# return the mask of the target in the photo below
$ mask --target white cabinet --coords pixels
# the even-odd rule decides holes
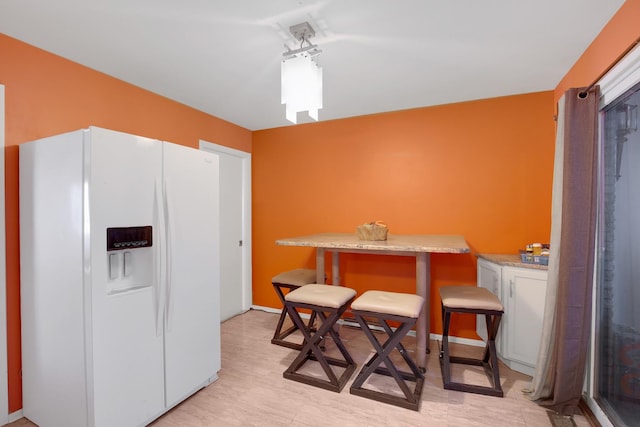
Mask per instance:
[[[544,311],[547,276],[547,271],[512,267],[503,267],[502,281],[503,285],[503,302],[505,306],[503,338],[503,358],[530,366],[535,367],[540,341]]]
[[[479,259],[477,267],[477,282],[479,287],[483,287],[488,289],[502,300],[501,291],[502,269],[500,265],[489,262],[483,259]],[[487,339],[487,332],[485,316],[483,315],[477,315],[476,326],[477,324],[476,331],[481,338],[486,341]],[[502,325],[496,340],[497,353],[502,354],[502,340],[501,338],[503,325]]]
[[[547,270],[527,267],[525,264],[514,262],[505,263],[489,261],[480,257],[478,261],[478,286],[487,288],[500,297],[505,309],[496,345],[499,357],[506,365],[515,370],[530,375],[534,373],[540,340],[544,310],[547,279]],[[484,319],[478,317],[477,332],[484,340],[486,337],[486,329],[484,325]]]

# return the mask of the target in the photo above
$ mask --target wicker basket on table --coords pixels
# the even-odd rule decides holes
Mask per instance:
[[[388,226],[382,221],[373,222],[367,223],[357,226],[356,231],[357,235],[360,240],[377,241],[387,240]]]

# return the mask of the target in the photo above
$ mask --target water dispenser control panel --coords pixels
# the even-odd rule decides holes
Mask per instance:
[[[115,295],[130,291],[136,291],[151,286],[153,282],[153,258],[152,237],[153,231],[152,226],[137,226],[133,227],[119,227],[107,228],[107,273],[108,277],[107,288],[107,294]]]
[[[152,246],[152,226],[138,226],[134,227],[119,227],[107,228],[107,251],[131,249],[150,247]]]

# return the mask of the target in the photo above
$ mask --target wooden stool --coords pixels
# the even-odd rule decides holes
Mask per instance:
[[[443,320],[443,333],[442,348],[440,352],[440,362],[445,389],[503,397],[503,391],[501,387],[495,341],[504,309],[502,304],[498,298],[486,288],[463,286],[449,286],[440,288]],[[451,316],[453,312],[485,315],[487,333],[488,337],[483,358],[479,359],[456,357],[450,355],[448,337]],[[486,374],[493,386],[489,387],[455,382],[451,381],[451,363],[455,363],[479,366],[483,366]]]
[[[305,285],[315,283],[316,281],[316,271],[311,269],[297,269],[281,273],[272,278],[272,284],[276,293],[281,301],[283,306],[271,343],[282,346],[298,350],[302,349],[302,345],[289,341],[284,340],[299,328],[295,323],[283,332],[282,329],[287,315],[287,311],[285,305],[284,289],[290,291]],[[305,327],[312,328],[315,321],[315,313],[312,313],[308,323]]]
[[[424,376],[422,372],[408,354],[401,341],[414,325],[424,305],[424,298],[414,294],[408,294],[380,291],[367,291],[352,303],[351,311],[373,346],[376,352],[361,369],[350,389],[350,393],[371,399],[418,411],[421,398]],[[379,374],[393,377],[404,395],[404,398],[398,395],[363,388],[363,383],[373,374]],[[389,338],[381,345],[372,332],[365,318],[372,318],[379,321]],[[397,349],[410,369],[410,373],[398,370],[389,357],[394,349]],[[393,331],[389,325],[389,321],[399,322],[400,326]],[[407,381],[416,382],[413,391],[407,386]],[[384,367],[379,366],[384,362]]]
[[[304,342],[299,354],[283,374],[284,378],[304,383],[336,392],[340,392],[355,370],[356,365],[334,328],[334,326],[356,296],[356,291],[352,289],[338,286],[319,284],[309,284],[289,292],[285,297],[285,306],[290,316],[304,336]],[[319,362],[327,378],[327,380],[298,372],[301,367],[310,359]],[[306,328],[297,309],[309,309],[320,318],[321,324],[316,331]],[[320,347],[323,337],[329,333],[335,344],[342,355],[343,359],[334,358],[325,355]],[[330,366],[337,366],[345,369],[339,378]]]

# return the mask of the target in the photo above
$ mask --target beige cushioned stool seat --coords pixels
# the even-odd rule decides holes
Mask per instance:
[[[485,288],[465,286],[447,286],[440,288],[440,294],[443,306],[453,308],[460,308],[485,310],[504,311],[503,306],[497,296]]]
[[[284,297],[287,302],[302,303],[324,307],[337,308],[342,306],[356,295],[356,291],[352,289],[338,286],[322,284],[308,284],[290,292]]]
[[[312,269],[304,269],[300,268],[284,272],[277,275],[272,278],[272,283],[278,283],[296,286],[302,286],[316,282],[316,271]]]
[[[366,292],[353,302],[351,306],[352,310],[368,311],[378,313],[382,313],[414,318],[418,317],[424,304],[424,298],[418,295],[394,292],[370,290]]]

